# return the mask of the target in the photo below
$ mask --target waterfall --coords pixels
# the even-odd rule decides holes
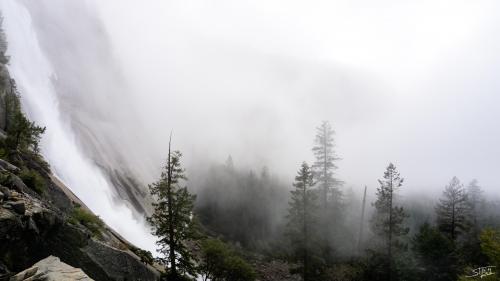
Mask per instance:
[[[67,118],[62,114],[54,83],[58,79],[57,74],[40,45],[30,14],[24,5],[15,0],[1,0],[0,7],[3,18],[3,28],[6,34],[8,45],[7,55],[10,56],[9,70],[11,75],[15,80],[21,95],[22,108],[31,120],[42,126],[47,126],[46,132],[41,142],[41,152],[50,165],[53,173],[75,193],[80,199],[108,225],[128,240],[138,246],[154,253],[155,246],[153,238],[144,220],[135,216],[129,206],[117,199],[116,192],[106,176],[93,160],[86,156]]]

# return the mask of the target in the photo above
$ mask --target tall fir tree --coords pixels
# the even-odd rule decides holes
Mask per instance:
[[[383,242],[384,255],[386,256],[386,264],[387,268],[385,272],[387,274],[386,279],[390,280],[394,279],[394,270],[393,265],[395,256],[394,250],[400,250],[405,248],[405,244],[399,239],[409,233],[409,228],[404,226],[404,220],[408,217],[402,206],[396,206],[395,196],[397,191],[402,185],[403,181],[394,164],[390,163],[385,172],[383,180],[379,180],[379,186],[376,193],[377,199],[374,204],[375,210],[371,222],[373,231]]]
[[[468,216],[470,215],[470,207],[468,203],[466,191],[457,177],[453,177],[449,184],[444,189],[443,196],[436,207],[437,218],[437,222],[439,230],[444,233],[453,241],[455,241],[459,235],[465,232],[469,226]]]
[[[442,233],[436,228],[426,222],[420,226],[419,230],[412,239],[412,249],[416,256],[419,265],[418,276],[419,280],[428,280],[443,281],[456,280],[458,271],[463,269],[458,266],[458,261],[459,257],[452,242]]]
[[[335,145],[333,137],[335,133],[328,121],[323,121],[320,127],[317,128],[317,133],[315,139],[315,144],[312,149],[316,160],[312,166],[316,182],[318,183],[318,187],[321,191],[321,203],[323,208],[326,209],[328,204],[328,197],[331,196],[332,201],[340,200],[341,194],[339,186],[342,182],[334,177],[335,171],[338,167],[335,163],[339,159],[336,154],[334,149]]]
[[[481,227],[483,220],[483,215],[485,204],[485,199],[481,188],[477,180],[473,179],[467,186],[466,191],[468,210],[467,218],[468,222],[468,228],[464,235],[463,244],[461,245],[462,251],[468,253],[463,260],[469,264],[476,265],[478,266],[487,262],[487,257],[482,252],[480,239]]]
[[[344,225],[343,216],[344,208],[341,187],[342,182],[335,177],[335,170],[338,168],[336,163],[340,158],[336,155],[334,138],[335,132],[328,121],[323,121],[321,125],[317,128],[317,132],[312,150],[314,154],[315,158],[312,168],[321,210],[319,217],[321,227],[320,231],[321,255],[326,262],[330,264],[334,262],[334,258],[339,245],[335,242],[342,239],[347,230]]]
[[[474,179],[468,184],[466,194],[467,192],[467,199],[469,204],[470,210],[470,220],[473,232],[478,235],[479,235],[480,224],[481,220],[480,218],[482,209],[484,205],[485,201],[482,190],[477,180]]]
[[[182,155],[179,151],[171,152],[170,141],[166,166],[162,172],[159,180],[149,185],[150,192],[157,202],[153,203],[154,211],[152,215],[148,220],[152,226],[153,234],[158,237],[157,244],[159,247],[158,252],[164,256],[160,259],[168,268],[168,280],[182,280],[182,276],[188,274],[195,276],[195,267],[192,255],[187,247],[186,242],[194,238],[195,234],[193,218],[193,207],[196,196],[189,193],[186,187],[181,186],[182,182],[186,180],[185,171],[181,166],[180,160]]]
[[[291,256],[293,261],[300,263],[301,267],[296,270],[301,274],[303,281],[315,280],[316,260],[315,255],[317,251],[315,243],[316,243],[315,235],[317,234],[317,218],[318,207],[316,194],[312,189],[314,185],[313,176],[312,172],[308,164],[304,162],[298,172],[293,185],[295,188],[291,193],[287,218],[288,221],[286,234],[290,239],[292,250]]]

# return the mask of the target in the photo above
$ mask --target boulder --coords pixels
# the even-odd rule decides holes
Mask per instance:
[[[19,168],[4,160],[0,159],[0,167],[1,167],[6,170],[12,172],[17,172],[21,170]]]
[[[19,202],[14,202],[10,203],[12,209],[17,213],[21,215],[24,215],[26,211],[26,207],[24,202],[22,201],[17,201]]]
[[[4,196],[4,197],[5,200],[9,199],[10,195],[11,197],[11,193],[10,191],[7,187],[3,186],[0,186],[0,192],[2,192]]]
[[[18,176],[12,174],[10,175],[11,181],[11,183],[15,191],[22,193],[27,191],[28,189],[28,188],[24,183]]]
[[[82,249],[89,257],[93,261],[97,264],[100,264],[108,277],[112,280],[125,280],[148,281],[160,280],[160,274],[150,266],[144,264],[137,258],[131,255],[129,251],[125,251],[113,248],[99,241],[94,240],[90,240],[86,247]]]
[[[3,140],[7,138],[7,134],[4,130],[0,129],[0,140]]]
[[[0,260],[0,280],[3,280],[7,278],[12,274],[9,273],[11,273],[7,267],[8,266],[5,266]]]
[[[4,197],[5,198],[4,194],[0,191],[0,202],[3,201]]]
[[[56,281],[71,281],[75,280],[82,281],[91,281],[93,280],[84,273],[81,269],[75,268],[63,262],[61,262],[59,258],[54,256],[50,256],[38,262],[31,267],[11,277],[10,281]]]

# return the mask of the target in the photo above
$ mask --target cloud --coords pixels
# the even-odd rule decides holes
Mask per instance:
[[[38,5],[26,2],[32,13],[37,14],[41,37],[45,38],[47,52],[52,49],[54,61],[63,52],[72,63],[59,63],[58,77],[66,76],[67,87],[78,91],[65,92],[68,101],[79,101],[66,109],[75,126],[84,140],[93,139],[95,159],[125,166],[144,182],[152,180],[158,172],[166,150],[167,136],[174,130],[174,144],[184,152],[189,166],[195,168],[212,161],[223,161],[229,153],[239,162],[251,167],[267,165],[285,177],[291,177],[302,160],[312,160],[310,150],[316,125],[323,119],[331,120],[337,131],[337,147],[341,158],[339,176],[350,184],[375,186],[389,160],[399,165],[409,189],[426,188],[440,189],[454,174],[466,180],[477,178],[492,191],[496,185],[493,169],[499,166],[499,134],[497,125],[499,106],[497,74],[499,69],[498,40],[498,4],[494,1],[349,1],[142,1],[88,1],[84,4],[69,2],[55,12],[48,3]],[[76,19],[69,11],[82,11]],[[52,31],[53,26],[64,26],[57,32]]]

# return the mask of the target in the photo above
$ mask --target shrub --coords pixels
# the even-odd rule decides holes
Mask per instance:
[[[91,231],[94,236],[101,236],[101,230],[103,229],[104,225],[103,221],[97,216],[90,212],[80,207],[77,207],[73,209],[73,210],[70,217],[69,222],[75,224],[80,224],[84,226]]]
[[[244,260],[238,256],[232,255],[227,258],[225,263],[226,265],[226,280],[237,281],[250,281],[255,280],[255,273],[250,265]]]
[[[200,265],[200,272],[208,279],[214,280],[237,281],[250,281],[255,280],[255,273],[250,265],[240,257],[225,243],[217,239],[207,239],[202,242],[202,259]]]
[[[140,259],[142,263],[151,265],[154,263],[154,259],[152,253],[148,251],[138,248],[134,246],[130,246],[130,250],[136,254]]]
[[[500,266],[500,230],[490,229],[492,228],[487,228],[482,231],[480,236],[481,248],[483,252],[495,266]]]
[[[45,179],[40,175],[37,171],[29,169],[24,169],[20,172],[19,176],[24,183],[30,188],[36,192],[40,195],[44,193],[47,187]]]

